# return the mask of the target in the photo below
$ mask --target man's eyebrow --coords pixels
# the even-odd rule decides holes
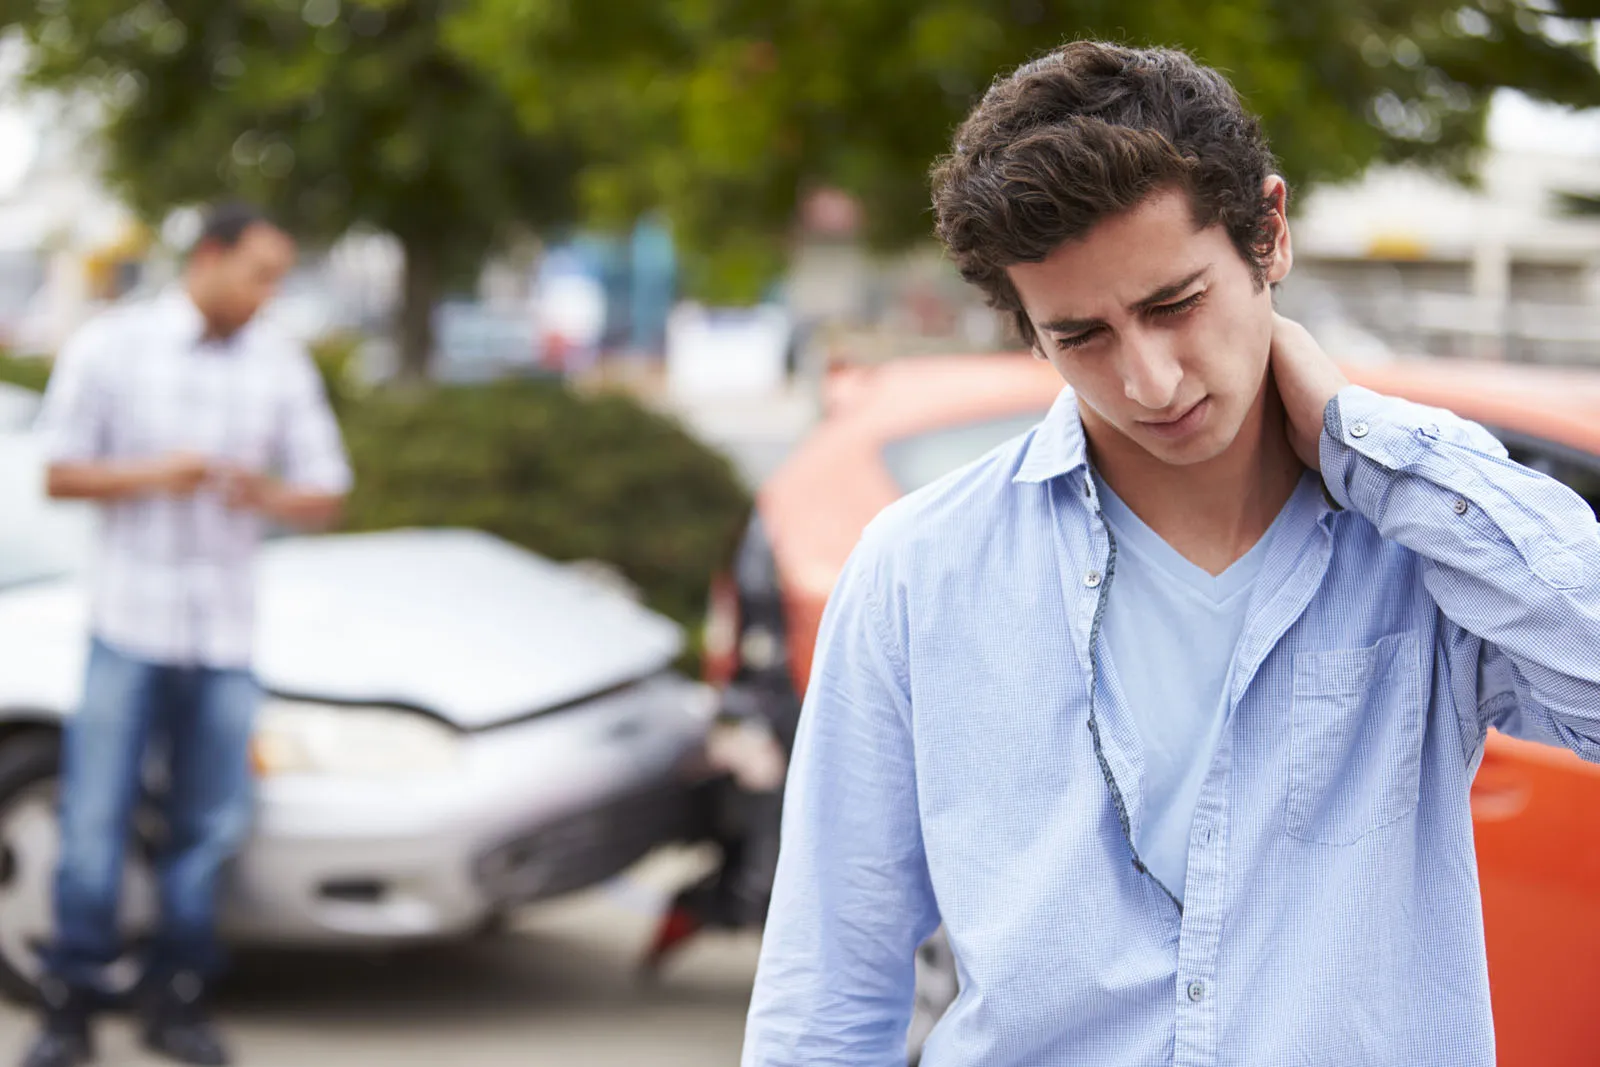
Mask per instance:
[[[1151,307],[1172,301],[1182,294],[1182,292],[1207,273],[1208,268],[1202,267],[1184,278],[1156,290],[1132,306],[1134,310],[1147,310]]]
[[[1130,310],[1145,311],[1152,307],[1174,300],[1186,289],[1206,274],[1209,268],[1203,267],[1181,279],[1158,288],[1131,306]],[[1039,328],[1044,331],[1063,334],[1070,334],[1084,331],[1104,324],[1103,319],[1086,319],[1062,318],[1040,324]]]

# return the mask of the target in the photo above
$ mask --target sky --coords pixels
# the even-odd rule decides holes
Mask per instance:
[[[1504,151],[1600,157],[1600,109],[1579,112],[1535,101],[1515,91],[1501,90],[1494,97],[1489,120],[1489,137],[1492,145]]]

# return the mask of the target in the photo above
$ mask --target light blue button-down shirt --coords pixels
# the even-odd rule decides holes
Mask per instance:
[[[1196,805],[1182,908],[1148,874],[1132,846],[1142,822],[1142,753],[1129,711],[1102,674],[1104,605],[1116,594],[1116,548],[1100,515],[1074,396],[1067,392],[1034,432],[893,506],[869,527],[839,582],[824,619],[786,798],[783,850],[748,1024],[745,1067],[887,1067],[903,1063],[916,946],[943,922],[958,963],[962,992],[925,1046],[924,1067],[1344,1066],[1473,1067],[1495,1061],[1469,792],[1488,726],[1563,745],[1600,762],[1600,537],[1593,512],[1565,486],[1512,463],[1484,429],[1444,412],[1349,387],[1329,405],[1320,454],[1329,500],[1297,493],[1257,581],[1230,682],[1228,717]]]

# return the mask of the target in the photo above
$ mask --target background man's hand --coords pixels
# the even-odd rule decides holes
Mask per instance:
[[[184,452],[170,455],[161,460],[156,467],[154,481],[157,491],[174,496],[189,496],[198,490],[214,473],[211,462],[202,455]]]
[[[226,467],[216,473],[216,482],[222,493],[225,505],[232,509],[262,511],[268,510],[273,489],[273,481],[268,476],[239,467]]]
[[[1336,394],[1350,383],[1338,366],[1321,348],[1305,328],[1292,320],[1275,313],[1270,357],[1273,376],[1285,409],[1289,441],[1302,462],[1311,469],[1320,471],[1320,440],[1325,409]]]

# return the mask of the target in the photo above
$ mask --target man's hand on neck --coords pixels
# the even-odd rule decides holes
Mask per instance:
[[[1275,313],[1270,354],[1272,373],[1284,408],[1289,441],[1302,462],[1311,469],[1320,471],[1320,441],[1326,408],[1338,392],[1350,383],[1338,366],[1321,348],[1305,328],[1292,320]]]

